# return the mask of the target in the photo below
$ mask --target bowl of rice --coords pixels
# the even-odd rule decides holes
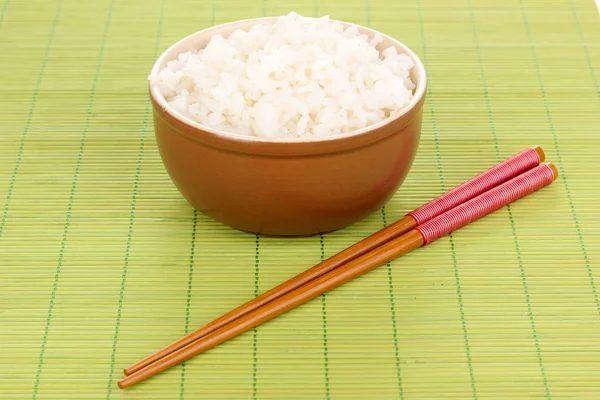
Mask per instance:
[[[418,148],[427,81],[424,65],[411,49],[391,37],[364,27],[323,17],[311,18],[292,13],[285,16],[260,18],[231,22],[194,33],[171,46],[156,61],[148,78],[156,140],[162,161],[175,186],[192,206],[213,219],[238,230],[272,236],[304,236],[333,231],[357,222],[382,207],[397,191],[409,172]]]

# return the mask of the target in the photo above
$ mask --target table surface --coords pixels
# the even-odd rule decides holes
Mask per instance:
[[[0,0],[0,316],[0,398],[9,399],[457,399],[597,399],[600,392],[600,233],[598,153],[600,149],[600,17],[593,0],[395,0],[296,0],[292,1],[124,0]],[[291,11],[361,23],[393,36],[412,47],[426,64],[430,80],[419,152],[406,182],[383,210],[345,229],[319,237],[284,239],[258,237],[229,229],[194,211],[177,192],[162,166],[155,143],[145,80],[155,57],[177,39],[208,26],[243,18],[285,14]],[[125,392],[115,387],[124,367],[395,220],[416,207],[525,148],[540,144],[561,172],[555,184],[426,247],[401,258]]]

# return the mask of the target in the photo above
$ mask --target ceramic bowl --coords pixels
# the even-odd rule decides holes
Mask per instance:
[[[382,207],[395,194],[409,172],[418,148],[427,82],[426,71],[420,59],[406,46],[391,37],[382,34],[384,40],[379,46],[380,51],[392,45],[415,60],[411,77],[416,86],[411,103],[401,114],[364,129],[338,136],[308,140],[272,141],[255,137],[248,137],[209,128],[184,117],[169,106],[157,87],[149,85],[156,139],[163,163],[174,184],[191,205],[211,218],[238,230],[272,236],[305,236],[337,230],[360,220]],[[156,73],[169,61],[175,59],[179,53],[206,46],[212,35],[219,33],[225,36],[238,29],[248,29],[254,24],[276,20],[270,17],[238,21],[217,26],[195,33],[174,44],[159,57],[153,67],[152,74]],[[358,25],[360,32],[372,37],[378,32]],[[346,27],[352,24],[338,21]]]

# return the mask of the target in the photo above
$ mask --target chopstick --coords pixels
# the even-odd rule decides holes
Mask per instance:
[[[405,215],[405,217],[318,264],[229,312],[219,318],[196,330],[124,369],[124,374],[127,376],[157,361],[171,353],[193,342],[250,312],[259,308],[285,294],[290,292],[354,259],[407,232],[448,210],[526,171],[539,165],[546,157],[541,147],[535,146],[522,151],[420,207]]]
[[[363,255],[276,299],[264,306],[246,314],[200,339],[166,356],[157,362],[130,375],[119,381],[118,386],[122,389],[142,381],[195,356],[304,303],[316,297],[419,247],[431,244],[436,240],[552,183],[558,177],[558,171],[554,165],[547,163],[534,168],[508,181],[441,214],[425,223]]]

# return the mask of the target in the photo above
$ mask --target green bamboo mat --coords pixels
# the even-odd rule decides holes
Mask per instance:
[[[600,222],[598,156],[600,149],[600,18],[593,0],[396,0],[217,1],[201,0],[1,0],[0,17],[0,398],[5,399],[520,399],[600,399]],[[214,24],[250,17],[285,14],[293,10],[305,15],[325,15],[369,26],[398,38],[414,49],[427,64],[430,80],[421,145],[411,173],[399,192],[383,210],[346,229],[319,237],[296,239],[263,238],[236,232],[194,212],[177,192],[163,169],[155,144],[145,81],[154,58],[178,38]],[[454,234],[378,269],[209,352],[124,392],[116,387],[122,368],[382,227],[421,204],[534,143],[541,145],[562,173],[557,183]]]

